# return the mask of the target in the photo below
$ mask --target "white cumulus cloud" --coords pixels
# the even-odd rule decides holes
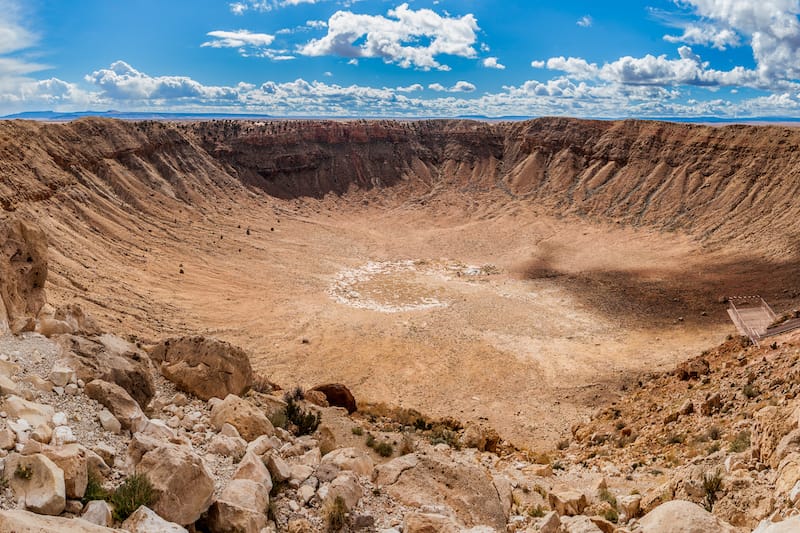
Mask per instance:
[[[476,86],[470,82],[464,81],[458,81],[452,86],[448,88],[439,83],[433,83],[428,86],[428,88],[434,91],[441,92],[445,92],[456,93],[463,92],[467,93],[476,91]]]
[[[85,80],[97,86],[102,91],[101,96],[109,99],[122,101],[133,100],[179,100],[183,99],[206,100],[237,100],[238,94],[234,88],[224,87],[206,86],[186,76],[151,76],[137,70],[132,67],[124,61],[115,61],[109,68],[97,70],[86,76]]]
[[[201,47],[226,48],[259,47],[265,47],[269,46],[273,43],[275,38],[273,35],[261,33],[253,33],[247,30],[225,31],[218,30],[209,32],[207,35],[213,39],[202,44]]]
[[[499,63],[498,57],[488,57],[483,60],[483,66],[487,68],[497,69],[502,70],[506,68],[503,64]]]
[[[324,56],[331,55],[349,58],[381,58],[388,63],[393,63],[405,68],[413,67],[424,70],[436,69],[449,70],[449,66],[439,62],[438,57],[444,55],[472,58],[478,55],[474,47],[477,40],[476,33],[479,29],[474,15],[468,14],[461,17],[443,16],[430,9],[413,10],[405,3],[389,11],[386,17],[358,14],[347,11],[336,11],[328,21],[328,33],[324,37],[312,40],[299,48],[300,53],[307,56]]]

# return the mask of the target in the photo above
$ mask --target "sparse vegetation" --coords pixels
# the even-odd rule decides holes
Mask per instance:
[[[17,466],[14,473],[15,477],[27,480],[29,480],[32,478],[33,474],[32,468],[28,465],[24,465],[20,463]]]
[[[612,507],[617,508],[617,501],[614,495],[607,488],[603,488],[598,491],[598,498],[602,501],[609,503]]]
[[[287,404],[285,411],[287,420],[291,424],[292,432],[298,436],[307,435],[313,433],[317,428],[321,420],[321,416],[319,412],[311,410],[306,410],[301,407],[298,402],[303,396],[302,389],[297,388],[293,393],[287,393],[284,398]]]
[[[615,508],[611,508],[606,510],[603,514],[603,518],[612,523],[616,524],[619,520],[619,516],[618,512]]]
[[[253,391],[264,394],[270,394],[275,390],[272,383],[269,379],[262,375],[255,375],[251,388]]]
[[[394,449],[391,443],[385,441],[381,441],[376,445],[374,449],[380,456],[385,457],[389,457],[394,453]]]
[[[353,426],[351,429],[352,434],[358,436],[362,436],[364,433],[363,428],[359,426]]]
[[[433,428],[429,437],[430,443],[434,445],[439,444],[446,444],[454,449],[460,449],[460,442],[457,433],[448,428],[443,425],[438,425]]]
[[[141,506],[151,506],[157,499],[157,495],[152,485],[147,477],[142,474],[134,474],[125,479],[122,484],[118,486],[114,493],[110,496],[109,501],[114,505],[114,519],[121,522]]]
[[[670,444],[683,444],[685,441],[685,435],[678,433],[673,433],[668,436],[667,442]]]
[[[379,441],[370,433],[368,433],[366,441],[366,445],[371,448],[382,457],[390,457],[394,453],[394,449],[391,443],[383,440]]]
[[[729,451],[736,453],[742,452],[746,450],[750,447],[750,435],[749,431],[743,430],[738,433],[734,439],[730,443],[729,447]]]
[[[332,533],[341,531],[347,525],[347,509],[344,499],[340,496],[336,496],[336,498],[326,504],[323,510],[324,518],[327,532]]]
[[[535,518],[542,518],[546,513],[546,509],[542,505],[538,504],[530,507],[527,512],[529,516]]]
[[[722,436],[722,429],[715,425],[713,425],[706,431],[706,437],[711,440],[715,441],[719,440]]]
[[[100,479],[94,471],[90,469],[88,476],[86,489],[82,501],[84,504],[90,501],[97,500],[108,500],[110,496],[109,491],[104,488]]]
[[[720,471],[715,471],[714,473],[705,473],[703,480],[703,487],[705,495],[704,498],[704,506],[707,511],[711,512],[717,500],[717,492],[721,491],[722,483],[722,475]]]
[[[757,387],[751,384],[747,384],[743,387],[742,392],[748,399],[752,399],[758,396],[760,392]]]

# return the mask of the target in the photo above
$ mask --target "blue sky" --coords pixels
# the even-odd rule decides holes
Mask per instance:
[[[593,1],[387,0],[0,0],[0,114],[34,110],[80,111],[89,110],[261,113],[282,116],[367,116],[410,117],[480,115],[490,116],[669,117],[699,117],[800,116],[800,0],[671,0],[599,2]]]

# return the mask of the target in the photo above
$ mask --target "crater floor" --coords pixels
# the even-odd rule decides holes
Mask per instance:
[[[677,234],[540,215],[512,203],[434,211],[420,206],[353,202],[341,197],[318,201],[260,200],[213,218],[188,215],[160,234],[147,233],[142,256],[120,258],[99,247],[83,254],[94,258],[95,269],[77,268],[65,256],[56,258],[52,280],[57,300],[67,278],[86,286],[97,302],[128,316],[118,327],[146,337],[197,331],[237,343],[252,353],[256,370],[283,386],[313,386],[329,380],[348,384],[360,400],[415,408],[432,415],[484,420],[518,444],[557,442],[575,422],[637,380],[639,373],[664,369],[723,340],[732,330],[719,295],[748,289],[753,270],[728,252],[704,250],[691,238]],[[121,283],[115,263],[125,261],[128,274]],[[70,237],[65,232],[60,249],[70,250]]]

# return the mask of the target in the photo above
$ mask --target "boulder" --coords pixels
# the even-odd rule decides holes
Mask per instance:
[[[182,525],[193,524],[209,507],[213,498],[214,482],[212,477],[201,458],[189,448],[156,440],[149,437],[136,435],[129,446],[129,460],[133,465],[136,473],[146,475],[153,486],[158,498],[152,509],[166,520]]]
[[[53,318],[67,323],[71,327],[73,331],[86,335],[95,335],[100,333],[99,327],[93,318],[86,313],[79,304],[73,303],[56,308]]]
[[[713,531],[717,533],[733,533],[737,530],[696,504],[683,500],[672,500],[658,506],[643,517],[640,521],[641,530],[650,533],[704,533]]]
[[[52,532],[65,533],[109,533],[120,532],[118,530],[100,526],[79,518],[65,518],[50,516],[44,516],[21,510],[1,510],[0,515],[0,533],[48,533]]]
[[[399,457],[375,468],[372,479],[376,485],[383,486],[389,495],[406,505],[420,507],[431,504],[445,505],[453,509],[458,519],[468,527],[484,525],[500,530],[505,530],[506,520],[503,505],[490,476],[480,466],[470,463],[458,461],[437,453],[427,453],[426,455],[414,454]]]
[[[229,394],[223,401],[215,404],[211,411],[211,423],[218,432],[224,424],[229,423],[237,429],[242,438],[249,442],[262,435],[272,436],[275,431],[272,425],[263,412],[249,402],[233,394]]]
[[[451,517],[439,514],[412,512],[405,515],[403,522],[403,533],[457,533],[461,530],[456,522]]]
[[[759,525],[752,533],[795,533],[800,530],[800,516],[794,516],[779,522],[771,522],[767,520],[762,521]]]
[[[152,510],[145,506],[141,506],[128,517],[122,524],[122,529],[130,533],[151,533],[155,532],[162,533],[189,533],[186,529],[177,524],[165,520]]]
[[[28,423],[31,428],[35,428],[43,424],[52,425],[55,412],[52,407],[25,400],[17,396],[10,396],[5,399],[3,410],[7,413],[9,418],[16,419],[23,419]]]
[[[241,460],[232,479],[244,479],[256,482],[260,485],[262,490],[269,494],[273,487],[273,484],[270,473],[261,458],[256,455],[252,452],[247,452]]]
[[[558,533],[561,526],[559,515],[556,511],[551,511],[539,520],[539,524],[538,522],[539,533]]]
[[[116,384],[121,387],[144,409],[156,393],[152,375],[152,364],[146,353],[132,344],[112,334],[105,334],[90,338],[68,335],[61,336],[58,341],[63,350],[65,362],[70,368],[74,368],[78,378],[87,383],[97,379]]]
[[[580,515],[582,516],[563,516],[561,519],[561,530],[565,533],[605,533],[590,517]]]
[[[18,454],[10,454],[5,461],[5,470],[4,474],[16,496],[18,501],[27,509],[40,514],[57,515],[64,511],[66,502],[65,484],[63,471],[44,455],[38,454],[27,456],[22,456]]]
[[[271,453],[266,461],[268,469],[273,479],[279,483],[290,479],[291,475],[291,467],[285,460],[275,453]]]
[[[94,379],[85,385],[85,393],[88,397],[97,401],[106,407],[120,423],[123,428],[134,430],[134,431],[147,421],[147,417],[144,414],[138,403],[128,394],[126,390],[117,384],[98,379]]]
[[[340,448],[325,455],[322,459],[322,464],[330,464],[342,471],[352,471],[359,475],[367,476],[371,475],[374,467],[374,463],[370,456],[364,451],[354,448]]]
[[[16,216],[11,216],[0,219],[0,335],[4,330],[18,333],[26,328],[27,319],[38,315],[45,303],[45,284],[47,276],[47,239],[41,228]]]
[[[253,374],[249,358],[243,350],[226,342],[211,338],[195,336],[169,339],[163,341],[151,350],[151,358],[160,365],[162,374],[179,388],[204,400],[214,397],[223,398],[230,394],[240,396],[249,390],[253,382]]]
[[[109,410],[104,408],[99,412],[97,416],[102,428],[105,430],[115,434],[120,434],[122,427],[119,421]]]
[[[352,472],[343,472],[330,483],[325,500],[333,502],[338,497],[342,498],[348,511],[352,510],[359,502],[363,494],[363,490],[356,475]]]
[[[345,385],[339,384],[325,384],[312,388],[311,391],[317,391],[323,393],[325,396],[326,400],[330,406],[341,407],[345,408],[351,414],[357,410],[356,400],[350,391]]]
[[[102,500],[94,500],[87,503],[83,509],[81,516],[83,519],[94,524],[108,527],[112,525],[113,521],[111,509],[108,503]]]
[[[226,487],[211,507],[208,514],[208,528],[211,533],[259,533],[267,524],[267,517],[265,513],[269,503],[269,492],[264,490],[262,484],[246,479],[234,479]]]
[[[56,447],[43,447],[41,453],[49,459],[62,470],[65,484],[66,497],[70,499],[79,499],[83,498],[88,482],[88,465],[86,449],[77,444],[67,444],[67,445]]]
[[[58,335],[73,334],[75,331],[70,324],[62,320],[58,320],[47,316],[42,317],[36,322],[35,331],[48,338]]]
[[[548,494],[548,500],[550,507],[561,515],[571,516],[580,515],[588,505],[588,501],[584,493],[576,491],[567,490],[563,491],[553,491]]]
[[[208,446],[208,452],[223,456],[241,456],[245,451],[248,443],[240,437],[230,437],[221,433],[213,436]]]

